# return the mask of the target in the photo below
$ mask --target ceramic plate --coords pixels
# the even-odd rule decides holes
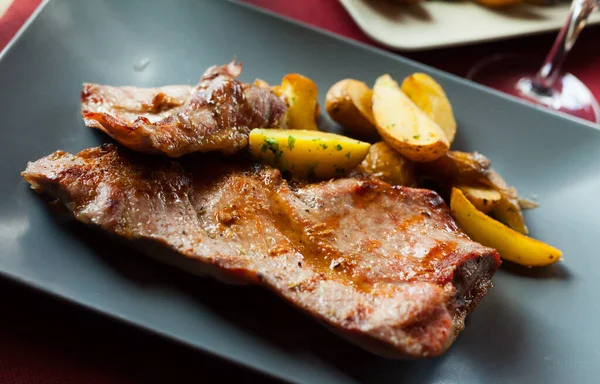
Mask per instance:
[[[500,10],[486,8],[469,1],[448,1],[426,0],[419,4],[411,6],[398,5],[389,0],[339,0],[362,30],[373,39],[391,48],[403,50],[419,50],[460,45],[501,39],[557,30],[561,28],[569,12],[569,2],[549,6],[539,6],[527,4]],[[596,24],[600,22],[600,13],[596,12],[590,16],[589,24]]]
[[[280,378],[302,383],[597,383],[597,366],[600,359],[600,307],[598,303],[600,260],[594,242],[600,231],[598,199],[600,188],[600,132],[589,125],[536,109],[452,76],[378,50],[347,41],[232,2],[218,0],[130,1],[111,0],[88,2],[75,0],[50,0],[0,58],[0,150],[0,275],[193,347]],[[352,77],[371,83],[380,74],[387,72],[399,80],[413,71],[425,71],[440,81],[453,103],[459,127],[456,149],[478,150],[489,156],[497,170],[527,198],[535,194],[541,208],[526,213],[532,235],[563,249],[565,262],[548,268],[528,271],[505,266],[493,277],[495,286],[469,318],[465,330],[450,350],[442,357],[419,361],[393,361],[375,356],[345,342],[261,288],[231,286],[193,276],[134,253],[128,247],[78,224],[58,218],[41,198],[30,190],[19,174],[28,162],[60,149],[73,152],[108,141],[105,135],[84,127],[80,114],[79,98],[82,81],[143,86],[186,83],[194,84],[208,65],[228,62],[235,55],[244,62],[244,82],[258,77],[275,84],[288,72],[299,72],[315,80],[321,91],[321,102],[328,87],[341,78]],[[324,117],[322,125],[333,129],[332,123]]]

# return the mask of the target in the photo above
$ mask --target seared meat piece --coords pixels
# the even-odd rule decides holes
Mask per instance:
[[[268,288],[355,343],[384,356],[417,358],[439,355],[447,349],[464,326],[464,319],[491,286],[490,279],[501,261],[495,251],[472,241],[458,229],[442,199],[433,191],[391,186],[379,180],[341,179],[298,187],[289,185],[277,170],[257,165],[244,165],[213,161],[209,168],[196,158],[182,163],[163,158],[142,156],[109,145],[72,155],[61,151],[29,164],[23,175],[36,191],[46,193],[60,200],[78,220],[129,240],[149,254],[198,274],[208,274],[228,282],[260,284]]]
[[[180,86],[172,86],[150,89],[130,87],[116,87],[93,84],[84,84],[81,97],[83,118],[87,126],[100,129],[125,146],[133,150],[146,153],[162,153],[172,157],[178,157],[188,153],[218,151],[225,153],[234,153],[248,144],[248,133],[253,128],[266,128],[278,126],[287,108],[285,104],[268,89],[242,83],[236,80],[242,69],[241,64],[232,63],[222,66],[213,66],[206,71],[196,87]]]

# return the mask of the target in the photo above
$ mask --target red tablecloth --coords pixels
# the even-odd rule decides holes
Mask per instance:
[[[265,378],[164,340],[73,307],[5,281],[0,280],[0,298],[2,305],[0,320],[0,384],[35,383],[121,383],[178,382],[201,379],[211,373],[227,382],[235,377],[247,381],[267,382]],[[537,36],[479,45],[406,54],[410,58],[459,75],[464,75],[475,62],[493,53],[514,52],[545,54],[554,39],[554,34]],[[244,0],[276,12],[357,40],[373,44],[360,30],[336,0]],[[598,48],[600,29],[591,27],[583,32],[566,65],[566,69],[577,76],[592,89],[596,97],[600,98],[600,52]],[[0,11],[3,3],[12,2],[4,15],[0,15],[0,50],[4,47],[42,0],[0,0]]]

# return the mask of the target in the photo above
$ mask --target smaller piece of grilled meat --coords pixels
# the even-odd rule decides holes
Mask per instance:
[[[497,252],[472,241],[457,227],[442,199],[434,191],[391,186],[377,179],[363,180],[348,178],[294,187],[285,181],[278,170],[262,166],[212,162],[209,168],[196,159],[185,164],[162,158],[143,156],[110,145],[81,151],[77,156],[60,151],[29,164],[23,175],[35,190],[56,197],[71,211],[76,219],[121,237],[149,254],[198,274],[207,274],[228,282],[261,284],[351,341],[383,356],[418,358],[439,355],[447,349],[464,326],[464,319],[491,286],[491,278],[500,262]]]
[[[81,95],[82,115],[87,126],[102,130],[121,144],[135,151],[147,153],[162,153],[174,158],[188,153],[218,151],[225,153],[234,153],[248,144],[248,133],[253,128],[277,127],[285,114],[287,105],[268,89],[236,81],[242,70],[242,65],[232,62],[226,65],[210,67],[204,74],[196,87],[179,85],[156,88],[117,87],[85,83]]]

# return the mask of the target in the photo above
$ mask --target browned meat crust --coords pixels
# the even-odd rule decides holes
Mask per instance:
[[[22,174],[36,191],[46,193],[60,200],[78,220],[142,245],[148,253],[158,257],[157,250],[169,250],[168,261],[200,274],[208,274],[229,282],[261,284],[350,340],[376,353],[391,357],[423,357],[439,355],[447,349],[464,326],[464,318],[491,286],[490,279],[501,261],[495,251],[472,241],[458,229],[442,199],[433,191],[391,186],[378,180],[341,179],[293,188],[272,168],[217,162],[206,164],[197,158],[185,164],[166,159],[137,155],[109,145],[72,155],[61,151],[29,164]]]
[[[268,89],[242,83],[236,80],[242,71],[241,64],[232,63],[221,66],[213,66],[206,71],[196,87],[182,86],[171,86],[149,89],[130,87],[116,87],[93,84],[84,84],[81,97],[82,113],[86,125],[103,131],[125,146],[133,150],[146,153],[162,153],[172,157],[178,157],[188,153],[218,151],[225,153],[233,153],[247,145],[249,131],[253,128],[266,128],[278,126],[288,107]]]

